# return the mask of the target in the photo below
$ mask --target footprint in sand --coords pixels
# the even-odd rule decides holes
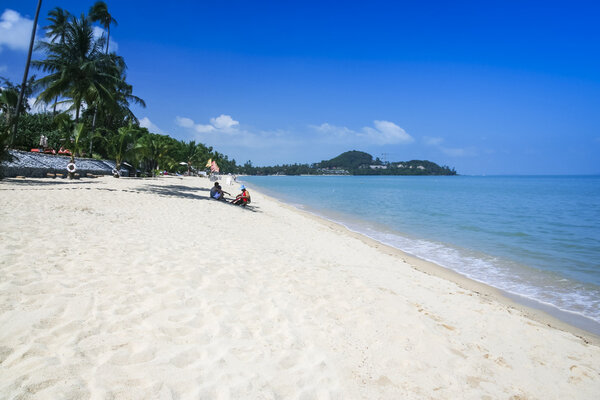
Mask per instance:
[[[136,352],[131,354],[128,350],[120,351],[114,355],[110,358],[109,363],[120,366],[136,364],[141,364],[146,363],[152,361],[155,357],[155,350],[151,348]]]
[[[278,363],[278,367],[284,370],[289,369],[297,365],[299,361],[297,355],[293,354],[291,355],[287,355],[282,358]]]
[[[182,352],[178,354],[170,360],[170,363],[179,368],[185,368],[189,365],[199,360],[200,356],[198,352],[192,350],[188,351]]]
[[[0,366],[8,357],[13,351],[13,349],[5,346],[0,346]]]

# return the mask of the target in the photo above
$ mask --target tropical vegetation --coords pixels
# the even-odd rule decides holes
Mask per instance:
[[[353,150],[341,154],[329,160],[324,160],[318,163],[308,164],[302,164],[282,165],[263,167],[256,167],[249,161],[239,168],[242,173],[252,175],[369,175],[457,175],[455,170],[446,166],[441,166],[428,160],[416,160],[406,161],[384,162],[377,158],[374,159],[370,154],[364,152]]]
[[[24,95],[26,99],[35,96],[35,107],[39,111],[34,113],[26,100],[21,106],[16,135],[12,138],[11,133],[15,124],[16,107],[20,88],[4,78],[0,78],[0,159],[8,158],[8,145],[15,149],[26,150],[38,147],[41,135],[47,136],[48,146],[54,149],[63,148],[70,150],[72,163],[75,156],[114,159],[118,171],[124,163],[142,174],[157,174],[159,170],[184,173],[202,170],[209,159],[216,161],[223,172],[237,172],[236,162],[201,143],[180,141],[163,134],[153,133],[141,126],[138,119],[131,109],[131,105],[145,106],[144,100],[134,94],[133,86],[127,82],[127,66],[125,60],[110,49],[111,26],[117,26],[117,22],[103,1],[97,1],[89,10],[88,15],[75,16],[58,6],[48,13],[45,40],[39,41],[35,47],[45,56],[32,62],[32,67],[41,72],[42,76],[38,79],[34,76],[27,81]],[[94,24],[99,24],[104,33],[101,37],[94,36]]]

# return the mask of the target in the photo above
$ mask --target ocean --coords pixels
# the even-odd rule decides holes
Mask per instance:
[[[245,176],[243,181],[269,195],[300,208],[341,224],[352,230],[501,290],[508,296],[529,306],[541,309],[567,322],[600,335],[600,176],[368,176]]]

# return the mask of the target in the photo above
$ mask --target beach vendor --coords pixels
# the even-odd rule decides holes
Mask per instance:
[[[238,205],[245,206],[251,201],[249,192],[248,191],[243,184],[242,184],[240,188],[242,192],[238,195],[235,197],[237,198],[232,201],[232,204]]]

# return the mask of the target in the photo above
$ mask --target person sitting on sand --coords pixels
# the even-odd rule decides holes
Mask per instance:
[[[231,195],[227,192],[224,192],[218,182],[215,182],[214,186],[211,188],[210,193],[210,197],[217,200],[225,200],[224,195],[225,194]]]
[[[214,198],[215,194],[217,193],[219,185],[218,182],[215,182],[213,187],[210,190],[210,198]]]
[[[240,189],[243,191],[240,194],[236,196],[236,199],[232,201],[232,204],[238,205],[245,206],[251,201],[249,192],[248,191],[243,184]]]

